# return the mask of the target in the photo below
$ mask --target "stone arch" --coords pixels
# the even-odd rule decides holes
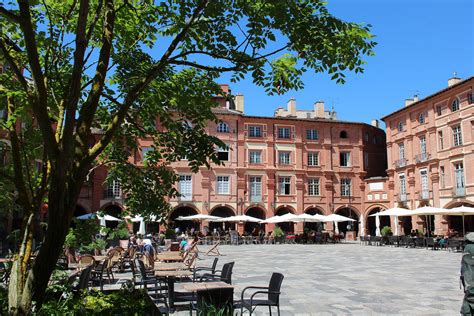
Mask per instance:
[[[266,211],[260,206],[251,206],[245,211],[245,215],[255,217],[261,219],[266,219]],[[264,229],[265,225],[260,225],[259,223],[255,223],[247,222],[244,226],[244,231],[245,231],[250,233],[255,232],[260,229]]]
[[[304,225],[304,230],[308,230],[318,232],[322,232],[324,229],[324,222],[305,222]],[[311,206],[307,208],[306,208],[304,212],[304,213],[312,215],[318,214],[322,215],[326,215],[321,207],[315,206]]]
[[[177,221],[176,218],[183,216],[187,216],[199,214],[198,209],[192,204],[179,204],[169,213],[168,217],[168,221],[171,225],[171,227],[178,228],[179,232],[183,232],[189,229],[193,228],[198,231],[200,223],[191,221]]]
[[[358,210],[353,206],[342,206],[338,208],[337,208],[334,213],[340,215],[345,216],[351,218],[355,220],[355,222],[349,221],[336,223],[338,226],[338,230],[346,235],[347,231],[355,231],[356,236],[358,235],[359,229],[359,224],[358,226],[360,215],[360,211]]]
[[[379,206],[372,206],[366,213],[366,217],[364,218],[365,222],[364,226],[366,230],[370,236],[376,236],[376,217],[374,216],[370,216],[382,211],[385,209]],[[379,216],[380,224],[380,229],[381,229],[386,226],[387,226],[391,227],[391,217],[389,216]]]
[[[229,205],[225,204],[220,204],[215,206],[211,209],[211,210],[209,214],[214,216],[225,217],[235,216],[236,214],[235,209]],[[225,223],[213,222],[209,222],[209,227],[211,231],[215,229],[229,230],[235,230],[235,223]]]
[[[289,213],[296,214],[296,212],[294,208],[288,205],[283,205],[278,207],[275,211],[275,215],[279,215],[280,216]],[[275,224],[278,226],[285,232],[288,233],[293,233],[294,231],[294,223],[292,222],[283,222],[285,223],[281,223]]]
[[[101,211],[106,214],[117,218],[121,218],[124,207],[120,204],[111,202],[106,204],[102,206]],[[106,221],[106,227],[109,228],[116,228],[119,222],[111,221]]]
[[[452,229],[460,234],[463,232],[463,216],[445,216],[448,224],[448,229]],[[445,208],[449,209],[457,207],[462,206],[474,207],[474,202],[463,199],[451,201],[446,204]],[[474,232],[474,215],[464,215],[464,229],[466,234],[469,232]]]

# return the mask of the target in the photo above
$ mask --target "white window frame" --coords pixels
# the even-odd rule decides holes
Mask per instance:
[[[316,129],[307,129],[306,132],[306,136],[307,140],[318,140],[319,136],[318,134],[318,130]]]
[[[439,149],[442,150],[444,149],[444,142],[443,131],[438,131],[438,139]]]
[[[421,191],[424,192],[429,192],[429,184],[428,173],[427,169],[422,169],[421,168],[420,173]]]
[[[148,152],[153,151],[153,147],[147,146],[142,146],[141,149],[141,153],[142,161],[146,161],[147,160],[146,156]]]
[[[250,150],[249,153],[249,163],[252,164],[261,164],[262,162],[261,156],[262,152],[263,151],[257,150]]]
[[[219,122],[217,126],[217,132],[222,133],[228,133],[230,132],[230,128],[228,124],[224,122]]]
[[[405,159],[405,156],[404,143],[400,143],[398,144],[399,150],[399,160],[401,160]]]
[[[290,165],[291,163],[291,152],[285,151],[279,151],[278,154],[278,164],[281,165]]]
[[[279,176],[279,194],[282,195],[290,195],[291,193],[291,177],[289,176]]]
[[[308,166],[319,166],[319,152],[308,152],[307,162]]]
[[[249,129],[249,134],[248,132],[249,137],[253,137],[258,138],[262,137],[262,127],[257,125],[251,125],[247,128]]]
[[[221,195],[225,195],[230,194],[230,176],[226,175],[218,175],[216,179],[216,190],[217,194]]]
[[[403,132],[404,130],[404,123],[401,121],[400,121],[397,126],[397,128],[399,132]]]
[[[224,161],[230,161],[230,148],[227,146],[224,148],[219,147],[217,150],[218,155],[220,153],[227,153],[227,160],[221,159],[219,160]]]
[[[311,178],[309,179],[308,180],[308,195],[311,196],[320,196],[320,179],[318,178]]]
[[[462,138],[462,132],[461,125],[457,125],[452,127],[453,135],[453,146],[455,147],[462,146],[463,143]]]
[[[464,166],[462,161],[458,161],[453,164],[454,166],[454,183],[453,187],[456,189],[463,189],[466,187],[464,171]]]
[[[119,181],[117,180],[113,180],[108,184],[107,189],[107,197],[112,198],[120,198],[121,196],[121,185]]]
[[[187,201],[192,201],[193,191],[192,175],[186,174],[182,174],[180,175],[179,176],[179,183],[178,181],[179,186],[180,200]]]
[[[249,179],[250,194],[250,198],[251,202],[261,202],[263,193],[262,188],[262,176],[250,176]]]
[[[351,192],[352,186],[351,179],[349,178],[342,178],[341,181],[341,196],[351,196]]]
[[[420,147],[420,153],[422,154],[426,154],[427,152],[426,141],[426,137],[427,136],[423,135],[419,137]]]
[[[278,138],[281,139],[290,139],[291,137],[291,128],[289,127],[278,127]]]
[[[444,166],[440,166],[440,185],[441,189],[444,189],[446,185],[445,184],[445,170]]]
[[[351,165],[351,153],[349,152],[340,152],[340,166],[343,167],[350,167]]]
[[[419,114],[418,120],[420,124],[424,124],[426,121],[425,115],[423,112]]]
[[[460,102],[458,98],[456,97],[453,101],[451,105],[451,111],[454,112],[459,111],[460,109]]]
[[[404,173],[400,174],[399,175],[399,181],[400,191],[400,195],[405,195],[406,197],[406,178]]]

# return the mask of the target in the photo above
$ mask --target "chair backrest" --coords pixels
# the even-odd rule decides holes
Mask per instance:
[[[88,286],[91,272],[92,268],[92,265],[82,270],[79,279],[79,283],[77,289],[79,290],[86,289]]]
[[[222,268],[220,280],[226,283],[231,284],[232,284],[232,272],[234,264],[234,262],[231,262],[224,264]]]
[[[93,256],[88,254],[84,254],[86,255],[82,255],[79,260],[79,263],[84,264],[94,264],[95,262],[95,260]]]
[[[217,266],[218,258],[216,258],[218,257],[214,258],[213,265],[212,263],[211,270],[212,274],[214,274]]]
[[[271,277],[269,284],[269,291],[272,292],[278,292],[278,294],[276,293],[269,293],[268,296],[268,300],[276,304],[278,304],[279,300],[279,294],[281,287],[282,282],[284,278],[283,274],[274,272]]]
[[[217,288],[215,289],[210,289],[199,291],[197,291],[197,304],[199,315],[213,315],[216,311],[215,309],[221,310],[225,308],[225,312],[221,315],[233,315],[233,300],[234,288]]]
[[[139,269],[142,280],[146,280],[147,278],[146,273],[146,269],[143,261],[142,260],[136,259],[136,261],[134,262],[138,263],[138,269]]]

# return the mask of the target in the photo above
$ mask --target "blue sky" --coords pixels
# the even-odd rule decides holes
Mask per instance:
[[[250,77],[238,83],[231,84],[225,76],[221,78],[220,83],[229,83],[233,93],[243,93],[245,97],[245,113],[250,115],[271,116],[277,106],[285,106],[290,97],[296,97],[297,109],[311,109],[316,100],[324,100],[327,108],[334,107],[338,114],[338,119],[367,122],[374,118],[380,118],[403,106],[405,99],[411,97],[416,93],[423,98],[447,86],[447,80],[457,71],[458,77],[465,78],[474,75],[474,1],[466,0],[329,0],[328,7],[332,14],[347,21],[364,22],[373,25],[372,33],[376,35],[375,41],[379,44],[375,47],[376,56],[365,59],[368,63],[363,74],[348,74],[347,81],[344,85],[336,84],[325,74],[316,74],[309,72],[304,76],[305,88],[278,96],[267,96],[262,88],[255,86]]]

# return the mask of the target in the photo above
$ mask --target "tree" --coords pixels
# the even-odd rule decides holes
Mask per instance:
[[[26,314],[31,310],[33,301],[41,304],[50,275],[61,252],[81,187],[90,171],[99,164],[107,164],[111,169],[111,177],[132,178],[124,183],[130,209],[139,205],[150,212],[158,205],[166,209],[166,197],[175,195],[172,184],[176,179],[166,166],[186,155],[193,170],[218,162],[214,148],[222,143],[205,134],[206,122],[217,119],[212,112],[212,96],[222,93],[214,82],[223,72],[231,72],[233,82],[250,75],[256,85],[264,86],[269,95],[303,87],[300,76],[308,70],[331,73],[333,80],[343,84],[345,71],[363,72],[364,56],[372,55],[375,44],[368,25],[345,22],[331,15],[321,0],[286,1],[178,0],[159,1],[143,0],[48,0],[36,1],[20,0],[0,5],[0,40],[1,62],[9,68],[1,77],[1,95],[7,100],[8,118],[5,124],[11,144],[11,173],[4,172],[4,178],[14,183],[18,204],[23,208],[24,220],[20,249],[14,264],[9,291],[9,307],[12,314]],[[41,248],[32,266],[28,265],[31,252],[32,221],[46,200],[48,204],[47,228]],[[136,148],[136,138],[147,137],[154,141],[154,150],[148,153],[144,169],[127,164],[127,158]],[[39,135],[40,147],[23,148],[35,142],[24,137],[29,132]],[[16,120],[29,117],[32,122],[26,130],[19,129]],[[34,159],[40,159],[42,165],[33,171],[29,167]],[[161,128],[155,129],[154,117],[159,119]]]

